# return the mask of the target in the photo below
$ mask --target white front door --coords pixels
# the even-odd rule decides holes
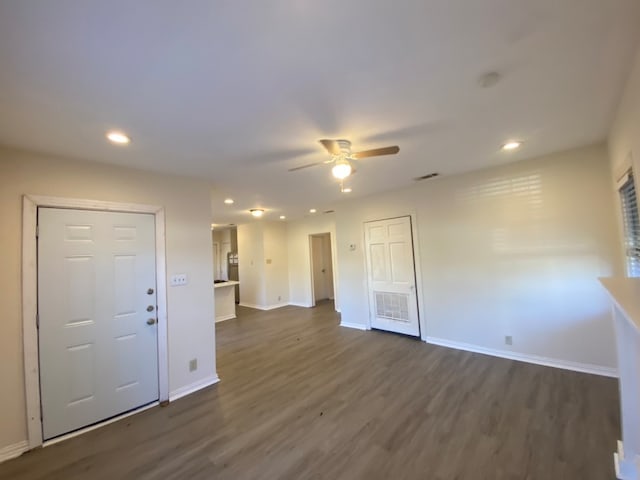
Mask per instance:
[[[159,398],[158,384],[157,317],[155,274],[155,220],[153,215],[46,208],[38,208],[38,289],[39,351],[43,436],[46,440],[109,418],[152,402]]]
[[[365,243],[368,277],[371,326],[373,328],[414,336],[420,335],[415,278],[414,257],[410,216],[365,223]]]

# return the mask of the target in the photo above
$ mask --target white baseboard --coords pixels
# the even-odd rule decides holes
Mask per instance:
[[[427,336],[426,343],[487,355],[529,363],[585,373],[617,378],[618,374],[617,369],[613,368],[558,359],[534,355],[487,348],[475,345],[435,337]]]
[[[341,321],[340,326],[344,327],[349,328],[360,330],[367,330],[367,327],[364,325],[346,322],[342,322]]]
[[[220,380],[217,374],[194,383],[179,388],[171,392],[169,396],[169,401],[171,402],[205,388],[214,384],[218,383]]]
[[[225,316],[219,317],[215,319],[215,323],[237,318],[236,314],[234,313],[235,314],[230,314]]]
[[[0,463],[15,458],[19,456],[28,450],[28,443],[26,440],[4,447],[0,448]]]
[[[242,302],[238,305],[245,307],[256,309],[264,311],[272,310],[290,305],[289,303],[282,303],[271,305],[261,305],[251,304]]]
[[[289,302],[288,305],[293,306],[301,307],[305,308],[309,308],[313,307],[313,305],[305,303],[303,303]]]

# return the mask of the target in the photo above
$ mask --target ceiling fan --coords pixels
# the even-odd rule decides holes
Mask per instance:
[[[332,171],[333,176],[341,180],[352,174],[354,170],[350,162],[353,160],[358,160],[364,158],[378,156],[397,154],[400,150],[398,146],[392,146],[358,152],[351,152],[351,142],[343,139],[334,140],[328,139],[323,139],[318,142],[323,145],[332,158],[323,162],[316,162],[289,169],[289,171],[295,171],[323,164],[333,164]]]

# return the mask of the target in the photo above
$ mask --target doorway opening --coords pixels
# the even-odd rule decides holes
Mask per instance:
[[[239,281],[238,262],[238,250],[237,227],[234,225],[219,227],[212,227],[213,262],[214,260],[214,284]],[[239,304],[239,285],[235,284],[233,297],[235,304]]]
[[[312,282],[312,306],[316,306],[317,302],[333,302],[335,297],[334,287],[333,266],[333,258],[331,244],[331,235],[328,233],[315,234],[309,235],[310,245],[311,278]]]

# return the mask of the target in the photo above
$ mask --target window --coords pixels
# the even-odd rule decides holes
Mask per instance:
[[[626,176],[626,180],[621,180],[624,182],[619,190],[621,202],[623,223],[624,229],[625,251],[627,266],[627,272],[629,277],[640,277],[640,222],[638,214],[638,206],[633,176],[630,171]]]

